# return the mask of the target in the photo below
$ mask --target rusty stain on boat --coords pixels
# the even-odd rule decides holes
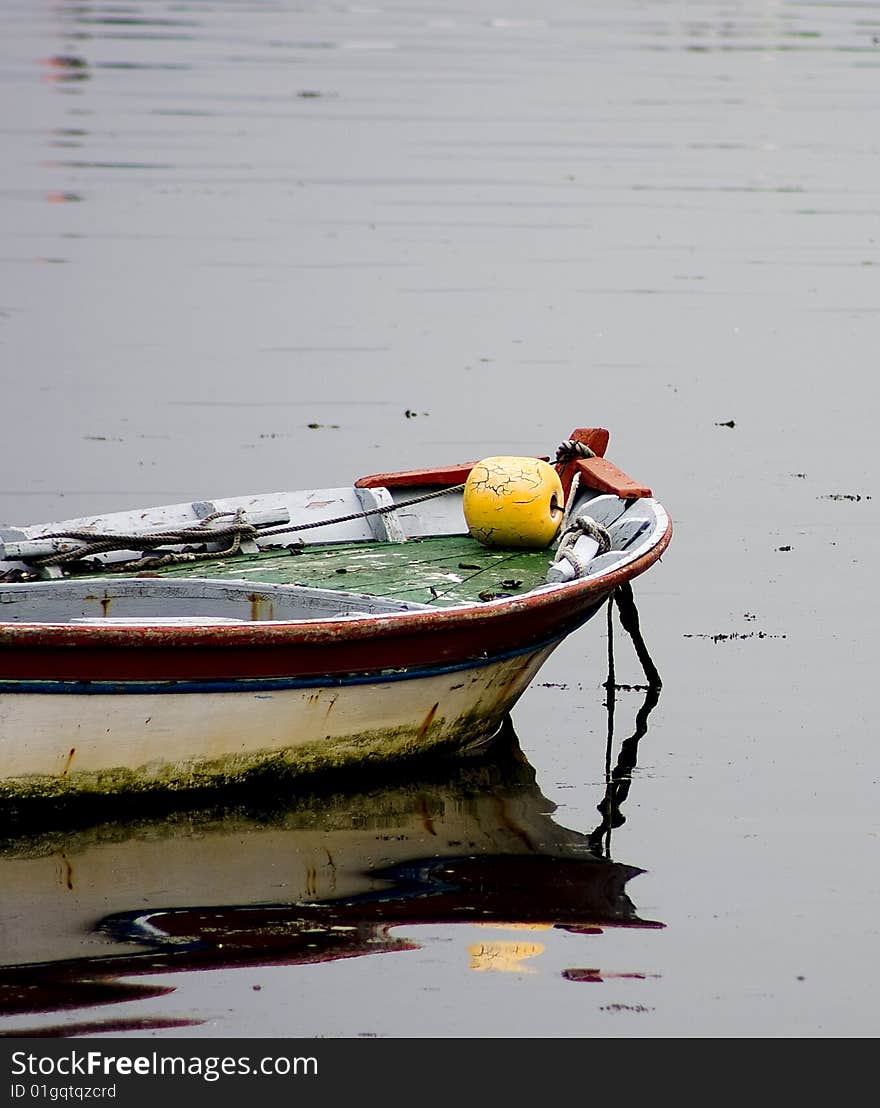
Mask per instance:
[[[432,723],[439,707],[439,702],[435,702],[420,726],[416,735],[416,741],[418,742],[422,739]]]
[[[274,604],[270,599],[258,593],[251,593],[248,598],[251,606],[251,621],[274,620]]]
[[[75,748],[71,748],[68,754],[63,768],[61,772],[61,776],[64,777],[68,774],[75,752]]]

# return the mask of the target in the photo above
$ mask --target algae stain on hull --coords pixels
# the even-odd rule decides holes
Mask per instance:
[[[406,727],[379,729],[277,749],[254,751],[211,759],[188,759],[175,762],[149,763],[137,768],[116,767],[98,771],[74,771],[56,775],[34,774],[0,782],[0,800],[14,801],[65,798],[76,795],[116,796],[230,787],[269,774],[281,780],[311,776],[359,766],[380,765],[391,766],[426,754],[449,755],[486,740],[497,730],[501,720],[477,715],[458,721],[453,728],[446,727],[444,718],[436,719],[436,703],[417,729]]]
[[[61,798],[75,795],[116,796],[230,787],[258,779],[291,779],[358,767],[389,767],[417,756],[451,754],[486,744],[554,647],[544,646],[529,654],[501,660],[464,676],[456,672],[392,682],[264,695],[235,693],[56,696],[45,694],[0,696],[0,733],[10,737],[6,776],[0,780],[0,801]]]

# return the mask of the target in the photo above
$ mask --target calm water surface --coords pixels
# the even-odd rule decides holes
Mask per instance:
[[[172,1036],[875,1036],[880,905],[875,677],[880,638],[872,587],[879,534],[875,481],[880,195],[880,3],[720,2],[321,3],[145,0],[121,4],[7,0],[0,15],[0,353],[5,417],[0,442],[0,520],[17,523],[262,489],[348,483],[361,474],[503,453],[551,453],[576,425],[611,428],[610,457],[656,491],[677,524],[672,547],[635,589],[644,633],[665,684],[655,707],[637,689],[619,691],[608,754],[605,622],[596,619],[558,649],[514,712],[515,737],[486,762],[294,801],[282,797],[123,818],[104,813],[79,830],[34,829],[1,843],[0,1032]],[[633,686],[643,678],[627,638],[615,632],[616,679]],[[187,944],[148,946],[139,922],[146,908]],[[305,922],[288,904],[304,897],[319,905]],[[267,904],[257,924],[240,907]]]

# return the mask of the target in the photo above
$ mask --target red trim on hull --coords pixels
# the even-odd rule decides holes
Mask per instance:
[[[576,629],[615,586],[638,576],[658,560],[671,539],[672,522],[658,543],[640,558],[595,580],[579,581],[551,591],[497,601],[475,608],[423,611],[358,620],[325,620],[202,627],[118,627],[27,624],[0,625],[0,677],[12,680],[143,680],[148,681],[333,675],[430,665],[456,664],[522,648],[565,635]]]

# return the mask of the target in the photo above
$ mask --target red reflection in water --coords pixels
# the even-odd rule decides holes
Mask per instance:
[[[561,972],[561,976],[566,980],[578,982],[600,983],[612,979],[623,979],[646,980],[650,977],[657,977],[661,975],[632,972],[617,973],[613,972],[603,972],[596,968],[569,968]]]

